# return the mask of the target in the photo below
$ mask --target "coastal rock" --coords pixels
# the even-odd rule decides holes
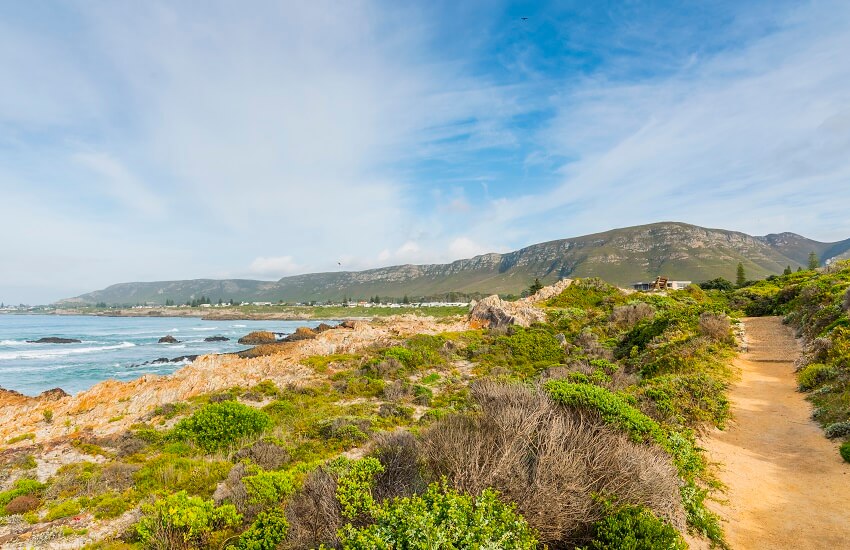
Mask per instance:
[[[326,323],[321,323],[313,330],[317,333],[325,332],[325,331],[334,329],[335,327],[332,326]]]
[[[269,331],[254,331],[243,337],[238,340],[238,344],[255,345],[273,343],[277,341],[274,333]]]
[[[69,396],[69,394],[62,389],[57,387],[43,392],[37,396],[42,399],[55,400],[61,399]]]
[[[46,337],[35,340],[27,340],[28,343],[45,344],[64,344],[81,343],[81,340],[69,338],[53,337]]]
[[[317,332],[312,329],[308,327],[298,327],[295,332],[287,336],[284,340],[288,342],[313,339],[317,336]]]
[[[472,326],[495,328],[511,325],[529,326],[533,323],[545,321],[545,313],[527,302],[510,302],[502,300],[498,295],[493,295],[473,304],[472,308],[469,314],[469,321]]]
[[[212,336],[204,338],[204,342],[220,342],[229,341],[230,339],[226,337],[222,336]]]
[[[167,335],[163,337],[161,337],[158,341],[158,343],[165,343],[170,344],[179,343],[180,341],[175,338],[175,337],[171,335]]]
[[[338,328],[353,329],[355,328],[355,321],[351,320],[345,320],[338,325]]]

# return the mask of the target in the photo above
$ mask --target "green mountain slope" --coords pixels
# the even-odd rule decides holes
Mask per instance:
[[[520,293],[536,276],[546,283],[560,278],[597,276],[616,284],[626,285],[662,274],[673,279],[699,281],[721,276],[733,281],[738,262],[743,263],[748,277],[753,279],[779,273],[789,264],[793,269],[807,263],[810,252],[815,251],[822,260],[850,254],[850,239],[835,243],[822,243],[789,232],[757,237],[738,232],[705,228],[677,222],[663,222],[536,244],[507,254],[487,254],[444,264],[394,266],[355,272],[348,271],[308,274],[282,278],[278,281],[228,280],[196,280],[118,284],[62,302],[69,303],[164,303],[167,298],[181,303],[204,295],[214,300],[283,301],[339,300],[343,298],[434,296],[452,292],[477,293]]]

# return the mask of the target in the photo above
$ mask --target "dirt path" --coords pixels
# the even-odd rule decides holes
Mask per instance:
[[[725,527],[732,549],[850,549],[850,466],[841,460],[835,444],[824,437],[822,431],[811,419],[811,406],[796,389],[793,362],[799,351],[791,329],[783,325],[779,317],[744,319],[749,349],[734,362],[741,371],[741,378],[730,391],[733,419],[726,431],[715,430],[702,442],[712,461],[720,463],[719,477],[728,488],[728,504],[713,507],[726,520]]]

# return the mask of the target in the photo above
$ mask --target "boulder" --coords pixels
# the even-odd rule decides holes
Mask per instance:
[[[470,324],[477,327],[497,328],[510,325],[529,326],[533,323],[545,321],[546,317],[544,312],[530,303],[522,301],[512,302],[502,300],[499,296],[493,295],[473,304],[469,316]]]
[[[27,343],[46,344],[64,344],[81,343],[81,340],[69,338],[53,337],[46,337],[35,340],[28,340]]]
[[[352,329],[356,328],[355,327],[355,321],[351,320],[345,320],[338,325],[339,328]]]
[[[254,345],[258,345],[271,343],[275,343],[277,340],[275,334],[269,331],[254,331],[243,337],[238,340],[238,344]]]
[[[46,399],[57,400],[69,396],[69,394],[59,387],[47,390],[39,394],[39,398]]]
[[[229,341],[230,339],[226,337],[222,336],[211,336],[209,337],[204,338],[205,343],[206,342],[220,342]]]
[[[308,327],[298,327],[295,332],[287,336],[283,341],[291,342],[296,341],[307,340],[316,338],[317,332],[312,329]]]
[[[316,333],[319,333],[324,332],[328,330],[332,330],[334,327],[326,323],[320,323],[318,326],[313,329]]]
[[[170,344],[179,343],[180,341],[175,338],[175,337],[171,335],[167,335],[163,337],[161,337],[158,341],[158,343],[163,343]]]

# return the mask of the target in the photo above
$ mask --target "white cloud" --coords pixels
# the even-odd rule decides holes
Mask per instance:
[[[291,256],[281,256],[279,257],[258,257],[253,260],[248,269],[249,273],[256,276],[273,277],[278,278],[296,273],[303,269]]]
[[[459,237],[454,239],[450,242],[448,247],[449,255],[454,259],[459,259],[468,258],[489,252],[495,251],[484,246],[466,237]]]

